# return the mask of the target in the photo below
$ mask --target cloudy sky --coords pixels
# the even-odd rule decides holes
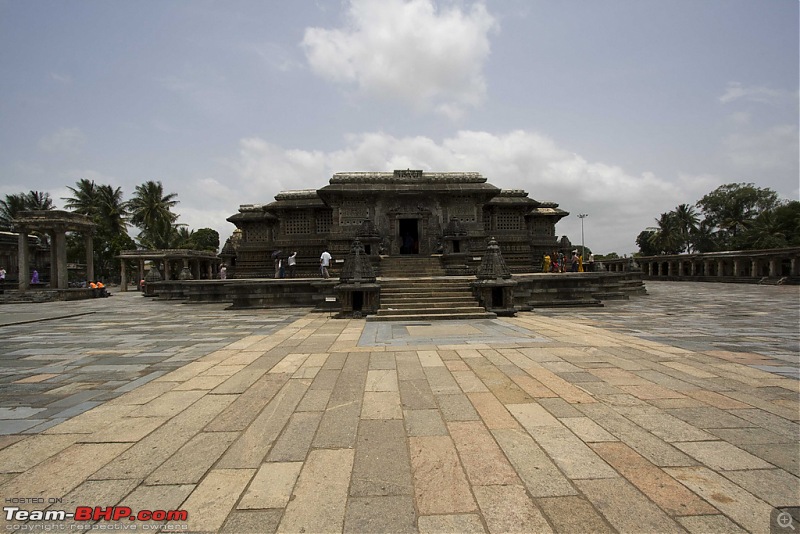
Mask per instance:
[[[0,0],[0,196],[35,189],[49,192],[60,208],[70,186],[82,177],[122,188],[126,198],[146,180],[161,180],[167,192],[178,193],[180,220],[191,228],[212,227],[225,239],[235,228],[225,220],[242,204],[270,202],[280,190],[323,187],[334,172],[413,168],[434,171],[476,171],[501,188],[524,188],[534,199],[554,201],[572,214],[557,225],[557,233],[580,243],[580,213],[585,213],[585,244],[598,253],[636,251],[635,237],[661,213],[697,200],[723,183],[749,182],[778,191],[785,198],[798,199],[798,1],[790,0],[491,0],[484,1],[382,0],[70,1]]]

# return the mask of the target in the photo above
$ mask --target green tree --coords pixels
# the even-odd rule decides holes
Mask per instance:
[[[146,247],[159,249],[170,248],[175,242],[175,224],[179,215],[172,212],[171,208],[177,204],[177,194],[173,193],[165,194],[161,182],[149,181],[136,187],[134,194],[126,206],[131,214],[131,223],[140,229],[139,240]]]
[[[195,231],[191,234],[191,238],[192,248],[196,250],[200,250],[217,252],[219,248],[220,239],[217,231],[209,228],[202,228]]]
[[[691,239],[692,233],[698,229],[699,218],[694,207],[687,204],[680,204],[674,211],[675,222],[677,226],[681,241],[681,248],[691,253]]]
[[[25,195],[22,193],[16,194],[6,195],[5,199],[0,200],[0,228],[5,231],[13,231],[13,219],[17,218],[19,213],[26,210]]]
[[[26,209],[36,211],[46,211],[56,209],[49,194],[50,193],[30,190],[26,195]]]
[[[694,251],[702,253],[713,252],[720,250],[717,239],[717,236],[713,225],[704,220],[700,222],[696,230],[691,235],[691,242]]]
[[[697,207],[701,208],[705,216],[705,220],[709,225],[718,228],[717,238],[721,247],[735,250],[741,245],[736,241],[761,213],[774,209],[779,205],[778,194],[773,190],[766,188],[759,188],[751,183],[733,183],[721,186],[705,196],[697,203]]]
[[[620,257],[617,252],[613,252],[603,255],[595,255],[595,260],[598,261],[608,260],[619,259]]]
[[[742,249],[765,249],[786,247],[788,243],[786,236],[776,215],[774,210],[762,212],[755,220],[753,220],[747,229],[739,238],[739,242]]]
[[[66,208],[76,213],[94,218],[98,214],[99,208],[99,193],[94,181],[86,179],[81,179],[76,183],[76,187],[66,186],[72,193],[72,197],[62,197]]]
[[[675,254],[679,253],[683,250],[682,237],[679,222],[674,212],[661,213],[663,214],[656,220],[657,224],[657,229],[650,238],[650,244],[653,249],[657,250],[659,254]]]
[[[793,200],[783,204],[774,209],[774,213],[782,233],[786,236],[788,246],[800,246],[800,201]]]
[[[96,225],[93,240],[94,265],[96,276],[107,281],[116,279],[120,270],[120,261],[117,257],[122,250],[135,248],[135,244],[127,233],[127,220],[128,214],[121,188],[108,185],[98,185],[93,181],[81,179],[72,187],[68,187],[73,196],[63,198],[66,207],[77,213],[90,217]],[[79,262],[85,259],[85,244],[82,239],[75,238],[69,241],[69,254],[73,261]]]
[[[6,195],[4,200],[0,200],[0,229],[7,231],[13,231],[13,226],[12,221],[19,216],[20,212],[25,211],[51,210],[55,208],[51,199],[49,193],[31,190],[27,193],[22,193]]]
[[[640,254],[643,256],[651,256],[659,254],[659,250],[655,245],[655,239],[654,237],[656,233],[654,230],[645,230],[640,232],[635,241],[639,248]]]

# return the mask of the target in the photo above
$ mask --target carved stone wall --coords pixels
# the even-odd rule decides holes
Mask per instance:
[[[242,230],[242,238],[237,249],[236,277],[272,277],[274,273],[272,254],[277,250],[286,255],[298,251],[297,276],[318,276],[319,254],[327,247],[334,259],[332,276],[337,276],[336,270],[350,250],[352,241],[360,238],[365,245],[365,253],[374,263],[378,252],[391,255],[406,254],[429,255],[443,253],[443,266],[452,265],[458,274],[475,273],[489,236],[495,237],[512,272],[532,272],[540,269],[541,256],[556,245],[555,223],[567,213],[557,208],[557,204],[535,201],[523,190],[502,190],[488,183],[484,177],[475,172],[432,173],[409,169],[391,172],[334,173],[328,185],[318,190],[287,191],[276,195],[275,202],[265,205],[245,205],[228,220]],[[446,240],[445,229],[451,220],[457,221],[464,234],[458,236],[458,252],[453,250],[453,239]],[[362,235],[366,220],[369,224],[369,235]],[[447,258],[447,254],[461,254],[455,258]]]

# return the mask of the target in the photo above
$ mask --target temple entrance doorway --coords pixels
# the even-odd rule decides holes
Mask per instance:
[[[418,219],[399,219],[399,226],[400,254],[419,254],[419,236]]]

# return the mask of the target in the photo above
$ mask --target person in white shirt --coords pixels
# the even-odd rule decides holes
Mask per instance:
[[[320,258],[320,268],[322,276],[325,279],[329,278],[329,274],[328,270],[332,258],[329,252],[325,248]]]
[[[289,278],[294,278],[295,274],[296,264],[296,258],[297,252],[295,251],[289,256],[287,260],[288,266],[288,274]]]

